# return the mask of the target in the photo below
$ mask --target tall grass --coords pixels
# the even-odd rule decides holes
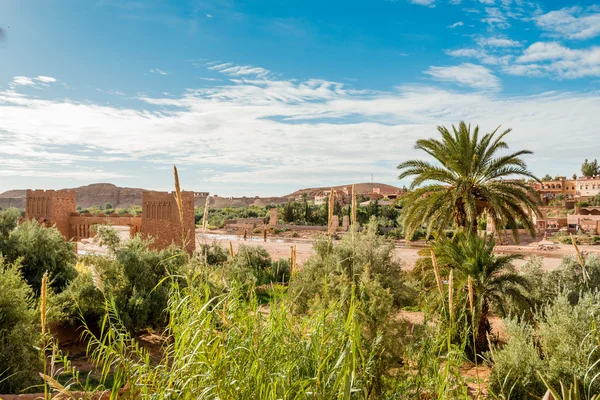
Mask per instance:
[[[174,285],[169,305],[170,321],[166,332],[167,338],[164,359],[157,365],[152,365],[148,353],[135,342],[119,323],[113,306],[108,302],[110,311],[105,317],[100,335],[95,335],[87,329],[92,357],[105,379],[114,375],[112,393],[118,393],[118,389],[125,387],[136,396],[158,398],[238,399],[332,399],[369,398],[373,390],[372,384],[377,358],[377,342],[370,353],[364,353],[361,323],[358,318],[356,296],[350,293],[348,313],[344,312],[337,301],[309,316],[292,316],[285,301],[272,303],[268,314],[261,309],[255,296],[238,286],[225,295],[212,296],[208,283],[198,279],[185,288]]]

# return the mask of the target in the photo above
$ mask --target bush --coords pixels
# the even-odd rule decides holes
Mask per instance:
[[[545,391],[544,384],[535,372],[541,372],[553,387],[559,387],[561,382],[570,381],[575,375],[585,388],[592,384],[592,393],[600,392],[600,382],[592,382],[592,378],[600,371],[598,364],[590,370],[590,366],[600,359],[600,353],[594,351],[597,347],[600,336],[597,327],[600,322],[600,294],[583,294],[573,306],[569,292],[563,292],[557,296],[553,303],[548,303],[535,313],[532,325],[522,322],[519,327],[515,320],[505,321],[510,339],[504,347],[495,351],[492,358],[494,363],[490,381],[490,389],[497,394],[506,394],[512,390],[512,398],[524,399],[541,397]],[[531,326],[537,326],[535,333]]]
[[[394,243],[377,235],[378,226],[373,219],[362,233],[357,232],[345,234],[336,247],[324,236],[316,238],[313,245],[316,254],[304,263],[301,270],[296,276],[290,288],[295,300],[294,304],[299,312],[306,312],[314,298],[323,296],[323,284],[327,276],[328,289],[331,293],[338,294],[345,283],[350,282],[358,283],[365,270],[369,268],[369,276],[378,281],[382,288],[389,291],[395,307],[413,304],[417,294],[406,283],[406,275],[402,268],[403,264],[393,259]]]
[[[48,320],[61,325],[76,326],[81,322],[79,318],[83,318],[87,324],[94,326],[101,318],[104,314],[105,310],[104,306],[105,302],[103,294],[100,289],[96,287],[92,273],[93,266],[86,266],[81,264],[78,270],[78,274],[61,293],[55,294],[48,296]]]
[[[206,262],[206,264],[214,266],[223,264],[228,260],[229,254],[225,249],[225,248],[215,241],[211,244],[203,243],[197,251],[200,258]]]
[[[33,384],[36,379],[36,371],[39,366],[38,352],[34,349],[40,339],[40,332],[37,327],[37,313],[34,307],[33,298],[33,291],[22,277],[18,263],[6,263],[0,256],[0,389],[0,393],[14,393],[24,389]]]
[[[82,257],[79,275],[66,287],[65,292],[52,297],[49,302],[55,309],[53,317],[57,323],[72,324],[83,318],[86,322],[94,324],[104,315],[104,297],[113,302],[125,327],[134,332],[146,328],[161,328],[167,323],[166,309],[168,296],[168,288],[166,284],[161,284],[167,276],[179,274],[186,261],[184,253],[176,249],[159,251],[148,248],[152,241],[143,240],[139,235],[124,244],[111,247],[111,257],[99,255],[89,255]],[[103,293],[97,288],[101,286]]]
[[[35,221],[24,221],[14,229],[9,236],[5,256],[11,263],[21,257],[22,273],[24,278],[33,289],[35,293],[39,294],[43,274],[48,271],[51,287],[59,291],[63,289],[69,281],[76,276],[74,266],[76,259],[73,243],[65,241],[64,237],[55,227],[47,228]]]

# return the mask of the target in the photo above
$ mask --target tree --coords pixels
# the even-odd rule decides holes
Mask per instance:
[[[36,369],[39,365],[39,355],[34,346],[39,345],[39,328],[37,328],[37,314],[34,303],[32,290],[22,277],[18,263],[7,264],[4,259],[0,256],[0,389],[0,393],[16,393],[36,383]]]
[[[486,334],[490,332],[489,317],[491,307],[504,316],[508,305],[510,301],[523,302],[529,301],[526,295],[530,288],[530,283],[525,277],[517,273],[512,262],[523,257],[515,254],[505,255],[497,255],[493,253],[495,242],[492,237],[482,237],[467,232],[458,234],[455,238],[438,241],[434,244],[432,249],[436,256],[439,265],[448,267],[454,270],[455,305],[468,309],[468,280],[471,276],[474,296],[474,319],[477,325],[475,334],[476,340],[476,349],[478,353],[489,351],[489,347]]]
[[[550,181],[554,180],[553,177],[548,174],[545,175],[545,176],[541,178],[541,181]]]
[[[39,294],[43,273],[48,272],[52,288],[62,290],[69,280],[76,276],[75,266],[76,258],[73,243],[65,241],[61,233],[54,227],[48,228],[35,221],[30,220],[24,222],[12,231],[5,246],[5,256],[8,262],[13,262],[21,258],[22,272],[24,278],[33,289],[35,293]]]
[[[509,149],[504,137],[512,130],[509,129],[496,136],[499,128],[480,137],[478,125],[472,132],[470,126],[461,121],[457,129],[452,125],[453,134],[443,126],[437,127],[443,140],[423,139],[417,141],[415,148],[423,151],[435,159],[439,165],[420,160],[410,160],[400,164],[397,169],[402,170],[398,179],[414,176],[410,192],[405,196],[406,200],[403,212],[403,221],[406,229],[407,239],[411,239],[417,229],[427,226],[427,237],[433,232],[440,234],[442,230],[453,226],[476,233],[478,218],[486,213],[497,227],[507,227],[512,230],[515,240],[518,240],[518,227],[520,223],[534,236],[535,228],[531,216],[534,212],[539,215],[538,205],[540,200],[535,190],[522,179],[511,179],[515,177],[528,177],[539,181],[527,168],[521,156],[533,153],[528,150],[522,150],[506,155],[498,155],[498,150]]]
[[[595,161],[589,162],[586,158],[583,164],[582,163],[581,171],[583,176],[586,177],[591,177],[593,176],[600,175],[600,167],[599,169],[598,163],[596,159],[593,160]]]
[[[112,208],[113,208],[111,204],[112,203],[106,202],[104,206],[104,209],[107,210],[112,210]]]

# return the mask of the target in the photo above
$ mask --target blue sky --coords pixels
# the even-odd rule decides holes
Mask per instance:
[[[413,150],[415,139],[436,136],[435,126],[470,121],[488,132],[499,125],[515,130],[508,138],[513,148],[529,148],[536,153],[526,159],[535,174],[570,175],[578,172],[582,159],[600,157],[600,6],[591,1],[574,2],[510,0],[231,1],[27,1],[7,0],[0,5],[0,191],[16,188],[60,188],[100,182],[162,190],[172,188],[171,164],[179,165],[184,188],[226,195],[279,195],[304,187],[368,181],[373,173],[376,181],[399,185],[395,166],[406,159],[422,156]]]

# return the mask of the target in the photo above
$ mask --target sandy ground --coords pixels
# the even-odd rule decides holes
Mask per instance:
[[[271,255],[274,260],[290,257],[290,247],[296,245],[297,253],[297,262],[301,265],[314,254],[312,246],[312,237],[314,233],[300,232],[299,237],[295,238],[290,237],[289,233],[274,235],[269,234],[266,243],[261,234],[252,236],[248,235],[245,240],[238,232],[215,231],[204,234],[198,231],[196,236],[197,244],[217,242],[228,249],[230,241],[235,252],[242,245],[254,245],[264,247]],[[523,260],[517,260],[514,265],[519,266],[526,262],[530,256],[539,256],[543,257],[544,270],[554,270],[560,265],[562,257],[566,255],[576,255],[572,245],[558,244],[553,245],[551,249],[540,249],[537,242],[525,242],[521,245],[505,245],[496,247],[497,253],[514,254],[519,254],[523,256]],[[412,244],[408,244],[398,240],[394,254],[395,258],[404,262],[407,271],[414,267],[419,256],[418,251],[427,245],[425,243],[419,242]],[[78,243],[78,250],[81,255],[87,252],[96,252],[105,253],[104,249],[95,244],[91,238]],[[600,246],[581,245],[579,249],[587,254],[595,253],[600,257]],[[122,238],[126,240],[128,236],[128,230],[119,228]]]

